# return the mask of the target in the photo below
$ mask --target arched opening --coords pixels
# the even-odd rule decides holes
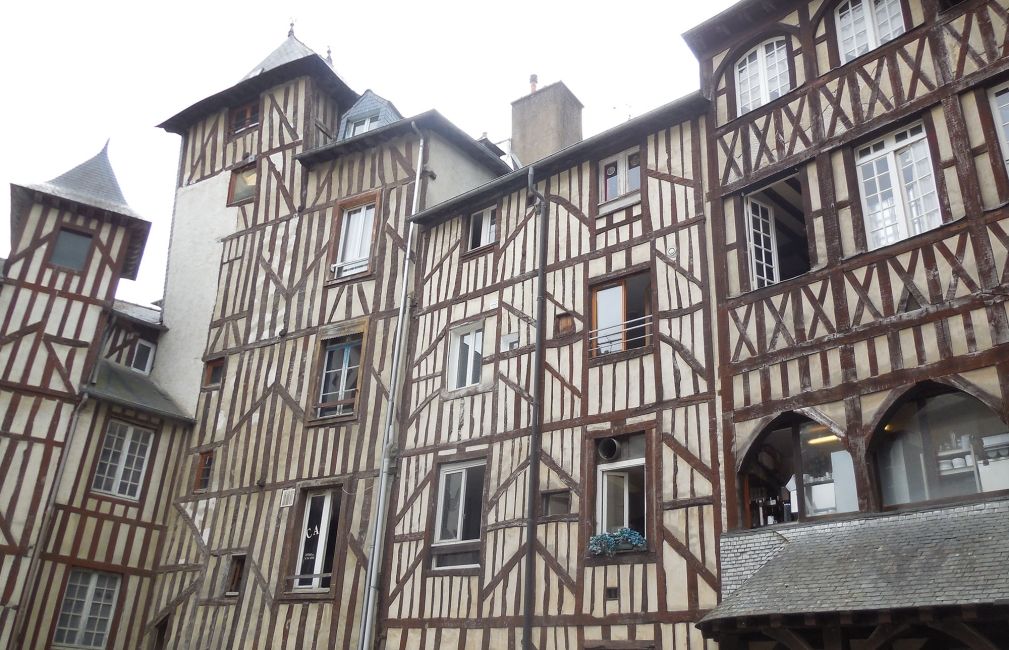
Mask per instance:
[[[789,414],[772,422],[750,448],[740,473],[742,492],[744,526],[754,528],[854,511],[858,511],[858,499],[853,462],[843,440],[825,425],[794,414]]]
[[[1009,491],[1009,429],[999,416],[977,399],[965,393],[934,384],[926,384],[909,394],[892,408],[889,416],[882,421],[872,440],[881,501],[884,508],[916,503],[960,498],[987,493]]]

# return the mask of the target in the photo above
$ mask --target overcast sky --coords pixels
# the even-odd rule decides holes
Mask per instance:
[[[35,0],[6,2],[2,11],[0,53],[6,99],[0,106],[3,149],[0,168],[2,182],[36,183],[51,179],[96,154],[110,137],[110,158],[129,204],[153,223],[138,280],[121,282],[118,297],[145,304],[162,296],[180,138],[154,126],[198,100],[233,85],[285,39],[292,19],[297,37],[324,56],[330,46],[337,73],[359,93],[369,88],[390,100],[407,116],[435,108],[475,138],[486,132],[494,141],[510,137],[510,102],[528,92],[528,75],[538,73],[541,86],[562,79],[584,103],[584,133],[586,137],[697,89],[697,64],[679,34],[732,4],[733,0],[609,2],[554,0],[512,0],[497,3],[448,1],[359,3],[298,0],[233,2],[178,0],[169,3]],[[0,219],[0,258],[9,253],[9,219]],[[0,191],[0,213],[9,215],[9,190]]]

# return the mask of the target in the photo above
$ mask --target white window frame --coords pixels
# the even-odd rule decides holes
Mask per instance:
[[[63,641],[57,642],[54,635],[53,647],[62,648],[81,648],[98,649],[105,648],[107,644],[112,621],[115,617],[115,612],[122,578],[116,574],[94,571],[78,568],[73,568],[68,577],[56,622],[56,635],[62,630],[73,635],[71,642]],[[98,580],[100,576],[113,578],[114,582],[109,619],[104,620],[103,629],[94,629],[93,633],[100,633],[102,638],[100,645],[79,643],[80,637],[87,631],[87,627],[94,614],[92,610],[96,604],[94,599]],[[61,620],[64,615],[64,611],[68,604],[67,595],[67,590],[75,576],[87,576],[87,588],[78,624],[75,628],[61,627]],[[98,603],[99,607],[105,603]]]
[[[155,343],[148,341],[144,339],[138,338],[135,342],[127,364],[129,368],[147,375],[149,375],[153,367],[154,359],[157,347]],[[146,347],[149,351],[147,362],[143,367],[138,367],[136,364],[137,351],[140,346]]]
[[[485,470],[484,477],[484,488],[487,480],[486,469],[486,459],[478,459],[476,460],[442,465],[439,469],[439,475],[436,507],[435,526],[432,541],[432,547],[444,548],[481,541],[482,537],[482,526],[477,538],[473,539],[462,539],[463,523],[467,515],[465,511],[467,482],[465,474],[470,468],[483,466]],[[457,523],[458,538],[453,539],[440,539],[444,514],[443,510],[445,486],[447,476],[455,473],[463,473],[459,498],[459,513]],[[436,569],[453,569],[479,567],[479,563],[444,566],[440,567],[432,565]],[[481,508],[481,518],[483,513]]]
[[[361,381],[361,360],[363,352],[363,334],[350,334],[344,337],[339,337],[325,341],[323,345],[322,360],[322,368],[319,376],[318,401],[315,407],[318,418],[354,415]],[[330,402],[325,402],[326,374],[340,371],[340,384],[336,392],[329,395],[336,395],[338,401],[346,400],[347,393],[353,391],[354,395],[354,404],[341,404],[334,407],[326,407]],[[339,368],[330,369],[328,365],[329,353],[332,348],[342,348],[342,354],[338,361]],[[350,349],[356,345],[358,349],[358,366],[350,366]],[[356,384],[348,389],[347,382],[349,371],[354,369],[358,370]],[[323,415],[321,411],[327,408],[337,408],[337,413]]]
[[[330,266],[334,279],[350,277],[365,273],[369,270],[377,204],[373,202],[343,209],[340,224],[341,231],[336,262]],[[358,236],[352,243],[350,239],[351,223],[354,218],[363,219],[363,223],[359,231]]]
[[[450,330],[450,346],[447,381],[451,390],[460,389],[478,385],[482,382],[482,370],[484,354],[484,347],[485,322],[481,320]],[[467,359],[460,359],[460,349],[462,341],[469,336],[470,353]],[[461,363],[465,364],[465,375],[467,383],[458,385],[459,367]],[[474,364],[474,354],[480,354],[480,364]],[[479,345],[474,346],[473,341],[479,341]],[[476,381],[471,380],[476,373]]]
[[[1009,120],[1003,122],[1001,115],[1001,110],[999,102],[1003,100],[1007,113],[1009,117],[1009,83],[1004,83],[992,88],[989,92],[989,97],[994,121],[997,126],[1003,161],[1009,171]]]
[[[876,0],[847,0],[838,5],[834,12],[838,51],[843,65],[868,52],[873,50],[905,33],[906,27],[901,0],[880,0],[880,6],[876,5]],[[884,37],[881,33],[881,23],[883,18],[891,18],[895,15],[899,18],[900,27],[896,33],[891,32]],[[847,28],[852,31],[853,48],[844,50],[844,35]],[[856,32],[855,21],[861,19],[863,26],[861,32]],[[849,10],[845,13],[847,24],[842,17],[842,12],[845,8]],[[851,6],[853,2],[859,2],[856,8]],[[866,4],[872,4],[871,8],[867,11]],[[864,41],[860,43],[859,34],[865,34],[860,38]],[[896,13],[892,13],[895,7]]]
[[[349,138],[364,134],[374,129],[378,126],[379,114],[375,113],[364,117],[353,119],[348,119],[345,137]]]
[[[747,244],[750,263],[751,289],[758,289],[780,282],[780,271],[776,235],[776,217],[774,207],[749,195],[744,203]],[[771,277],[766,277],[762,274],[758,274],[756,254],[757,245],[754,236],[753,220],[755,216],[767,224],[770,243],[770,257]],[[753,214],[753,206],[757,206],[766,212],[766,216]]]
[[[737,115],[743,115],[787,94],[792,89],[791,74],[791,65],[788,37],[782,36],[775,36],[759,43],[737,59],[733,67],[734,71],[737,111]],[[756,104],[745,104],[741,93],[742,87],[740,72],[740,65],[745,63],[750,56],[756,52],[757,81],[759,93]],[[771,98],[771,93],[769,73],[769,63],[765,47],[769,44],[776,44],[782,42],[782,61],[786,69],[785,85],[780,85],[772,90],[778,94]],[[776,53],[779,48],[775,47]]]
[[[102,446],[99,452],[99,459],[91,483],[91,488],[94,492],[132,501],[138,501],[143,490],[143,484],[154,439],[154,431],[143,429],[119,420],[110,420],[103,438]],[[146,436],[145,447],[139,470],[139,479],[136,486],[136,494],[131,496],[123,490],[123,475],[126,470],[126,462],[127,452],[136,438],[142,435]],[[110,476],[98,474],[104,461],[100,459],[111,439],[110,432],[113,426],[124,428],[123,443],[118,452],[118,459],[114,465],[110,462],[106,462],[112,469],[112,486],[109,490],[98,486],[99,480],[105,481]]]
[[[497,239],[497,209],[494,207],[490,207],[470,215],[469,224],[467,231],[467,251],[471,251],[478,250],[496,243]],[[479,243],[475,245],[473,243],[475,229],[479,229]]]
[[[608,474],[620,475],[624,477],[623,511],[624,515],[623,527],[628,527],[630,498],[628,486],[629,472],[619,470],[626,470],[630,468],[642,467],[644,472],[646,491],[644,502],[645,521],[648,522],[648,497],[647,492],[648,474],[645,457],[636,458],[597,465],[596,502],[597,508],[597,534],[606,532],[605,522],[608,518],[608,506],[606,496],[606,486],[605,479]]]
[[[855,156],[867,246],[869,250],[876,250],[942,226],[942,214],[939,200],[931,149],[928,143],[924,123],[917,122],[860,147],[856,149]],[[869,220],[870,216],[864,166],[886,160],[889,187],[894,195],[894,220],[888,227],[897,229],[897,238],[884,241],[877,241],[872,233],[883,229],[872,230]],[[924,227],[915,232],[910,214],[912,201],[908,193],[908,187],[903,181],[898,157],[908,150],[926,153],[929,184],[921,196],[934,195],[935,207],[922,218],[929,217]],[[924,182],[925,176],[915,179],[915,183]]]
[[[618,209],[635,201],[640,198],[641,174],[641,153],[639,147],[633,147],[600,161],[598,166],[599,186],[599,204]],[[615,163],[617,167],[617,190],[614,196],[607,196],[607,183],[606,170],[608,166]],[[638,162],[637,167],[630,167],[629,163],[631,156],[637,156]]]
[[[325,588],[321,585],[323,578],[322,571],[325,561],[325,550],[329,541],[328,536],[333,513],[334,502],[337,497],[336,490],[330,489],[326,490],[313,490],[305,493],[304,506],[300,523],[299,545],[296,557],[295,572],[292,576],[291,592],[329,592],[335,583],[335,572],[330,575],[330,586]],[[299,574],[305,549],[306,534],[312,499],[317,496],[324,496],[323,516],[319,530],[316,554],[312,574]],[[310,576],[311,584],[302,586],[298,583]],[[334,569],[336,565],[336,554],[340,550],[335,548],[333,560]]]

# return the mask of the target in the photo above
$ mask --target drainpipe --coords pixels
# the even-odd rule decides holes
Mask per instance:
[[[536,537],[539,485],[539,478],[543,408],[543,378],[546,307],[545,291],[547,256],[548,213],[549,207],[545,197],[535,188],[534,169],[531,165],[528,172],[528,194],[535,199],[539,209],[538,220],[538,246],[535,345],[533,367],[532,411],[528,476],[526,538],[526,569],[524,579],[524,611],[522,648],[532,650],[534,646],[531,638],[535,605],[535,551],[534,544]]]
[[[378,501],[374,532],[369,549],[366,577],[365,603],[361,616],[361,627],[358,650],[370,650],[375,636],[376,613],[380,596],[381,569],[392,481],[395,475],[398,452],[396,445],[395,424],[401,362],[409,314],[408,293],[412,249],[416,226],[415,222],[409,222],[406,246],[401,272],[402,285],[395,332],[392,366],[383,441],[383,453],[378,481]],[[426,139],[413,121],[410,126],[419,138],[414,193],[411,216],[419,211]]]

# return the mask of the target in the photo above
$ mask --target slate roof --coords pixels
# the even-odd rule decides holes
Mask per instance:
[[[162,323],[162,314],[161,310],[155,308],[116,299],[114,302],[113,310],[117,315],[150,327],[163,330],[166,329]]]
[[[1009,605],[1009,500],[835,522],[821,525],[801,525],[741,533],[731,541],[737,548],[734,554],[722,553],[723,568],[731,570],[732,563],[745,560],[748,534],[759,548],[762,533],[775,538],[777,550],[761,558],[763,564],[700,621],[699,628],[731,618],[989,604]]]
[[[194,422],[193,418],[189,416],[165,393],[157,385],[150,377],[106,360],[100,360],[96,374],[95,383],[82,385],[81,391],[95,398],[128,407],[140,409],[149,413],[187,422]]]
[[[25,186],[43,193],[133,218],[142,219],[126,202],[108,157],[108,141],[98,154],[63,174],[44,183]]]

